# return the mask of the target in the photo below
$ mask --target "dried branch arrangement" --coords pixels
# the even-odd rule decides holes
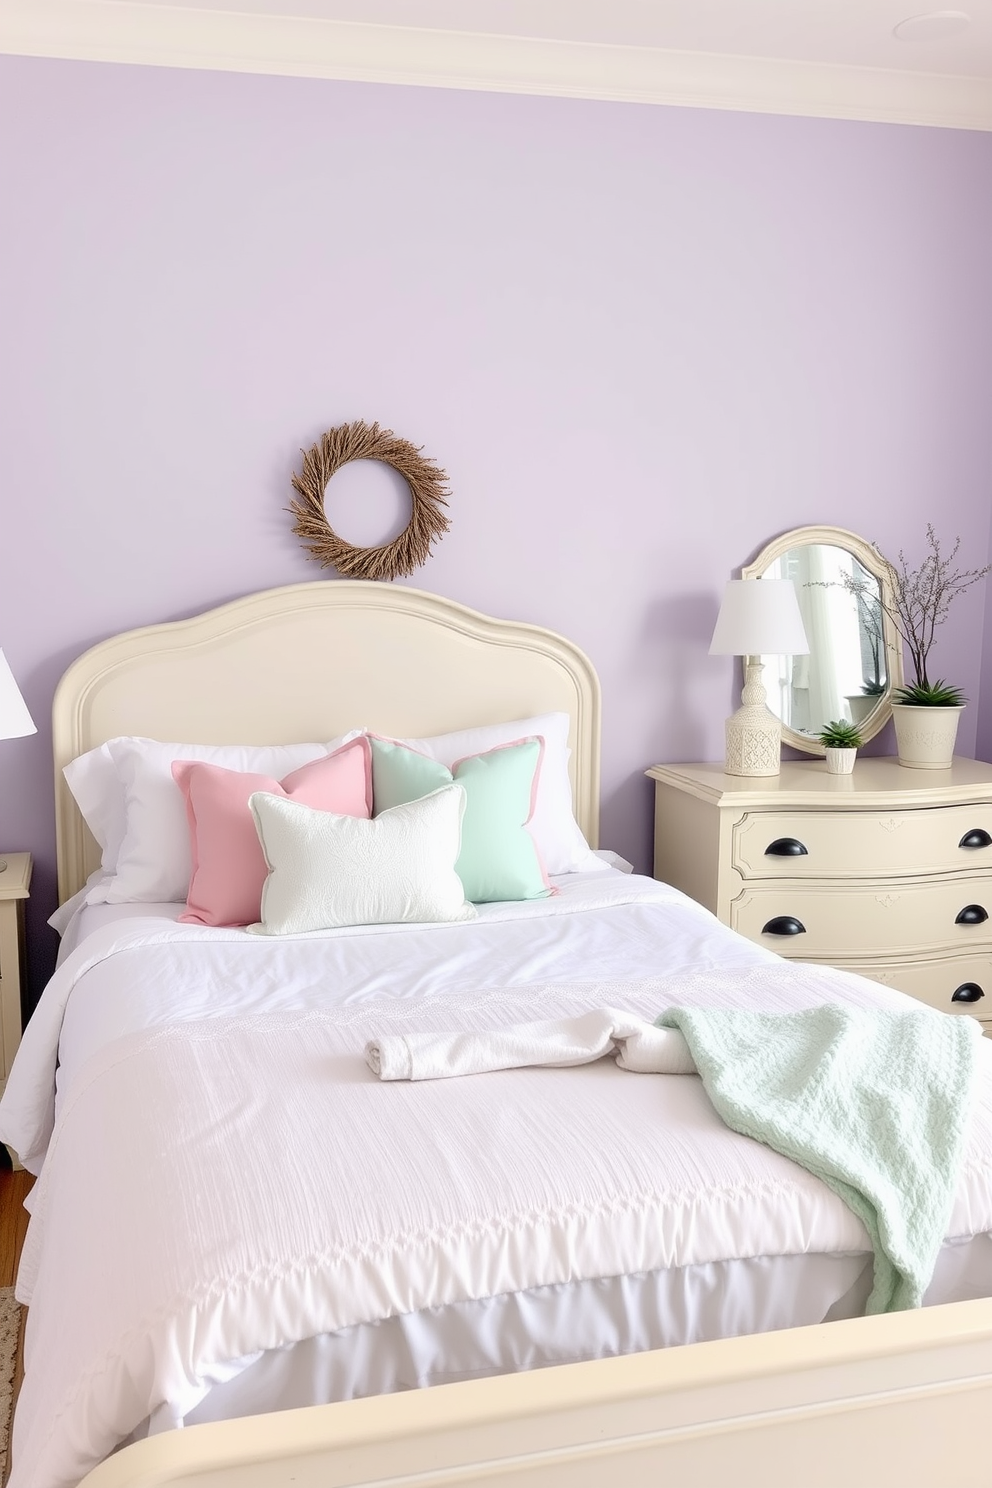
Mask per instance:
[[[886,558],[892,599],[882,601],[885,611],[901,636],[912,664],[914,682],[902,691],[901,701],[957,705],[963,701],[956,689],[939,680],[930,681],[927,666],[937,627],[945,620],[954,599],[992,571],[992,564],[973,570],[963,570],[953,567],[961,544],[958,537],[946,557],[941,554],[940,542],[932,525],[928,523],[926,533],[928,552],[915,569],[910,567],[901,549],[894,564]],[[938,694],[958,694],[955,702]]]
[[[343,577],[385,581],[411,573],[426,562],[433,544],[451,525],[442,509],[447,505],[446,474],[432,460],[423,457],[420,448],[375,424],[356,421],[325,431],[319,442],[303,453],[302,471],[291,478],[298,497],[288,509],[296,518],[293,529],[322,567],[333,566]],[[346,542],[335,533],[327,519],[324,506],[326,488],[334,473],[344,464],[357,460],[378,460],[391,466],[404,478],[410,490],[412,506],[411,519],[404,531],[390,543],[363,548]]]

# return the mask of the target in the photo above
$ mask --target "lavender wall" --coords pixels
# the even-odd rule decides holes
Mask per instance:
[[[54,873],[47,715],[59,673],[86,646],[119,629],[194,612],[254,588],[320,577],[292,534],[284,509],[297,452],[333,424],[363,416],[413,439],[449,471],[453,529],[412,582],[491,612],[549,625],[574,637],[595,659],[605,690],[603,840],[648,868],[651,799],[642,771],[652,760],[722,757],[722,723],[734,693],[731,663],[704,655],[724,580],[775,532],[811,521],[851,526],[889,550],[918,551],[928,518],[982,562],[989,546],[992,138],[980,134],[611,104],[4,58],[0,58],[0,489],[4,498],[0,639],[41,727],[39,738],[0,744],[0,837],[37,855],[31,946],[36,984],[50,963]],[[970,593],[945,628],[938,666],[978,699],[984,597]],[[400,509],[385,475],[361,493],[360,471],[332,504],[338,528],[358,542],[376,539]],[[965,714],[960,745],[973,750],[980,707]]]

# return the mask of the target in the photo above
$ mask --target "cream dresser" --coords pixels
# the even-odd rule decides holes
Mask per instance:
[[[780,776],[758,779],[729,776],[716,764],[657,765],[646,772],[655,782],[654,874],[690,895],[743,935],[789,958],[840,966],[904,991],[940,1009],[978,1016],[992,1033],[992,765],[958,758],[947,771],[912,770],[889,758],[859,759],[851,776],[830,776],[822,759],[783,763]]]

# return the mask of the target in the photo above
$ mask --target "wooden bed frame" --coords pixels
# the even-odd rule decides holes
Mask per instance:
[[[86,1477],[85,1488],[283,1488],[388,1488],[598,1488],[602,1486],[691,1488],[860,1488],[880,1484],[911,1488],[985,1488],[990,1479],[987,1420],[992,1419],[992,1298],[890,1316],[846,1321],[261,1416],[158,1435],[115,1454]],[[60,898],[76,892],[100,857],[61,778],[66,761],[117,734],[203,742],[271,743],[328,738],[359,724],[397,735],[423,735],[555,710],[570,713],[575,814],[592,846],[598,841],[599,687],[591,662],[569,642],[537,627],[497,621],[412,588],[338,581],[297,585],[249,596],[196,618],[133,631],[96,646],[68,669],[53,710]]]

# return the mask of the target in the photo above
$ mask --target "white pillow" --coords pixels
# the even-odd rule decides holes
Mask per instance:
[[[465,901],[463,886],[454,868],[460,849],[465,789],[455,782],[413,802],[388,809],[375,819],[362,819],[319,810],[264,792],[253,793],[249,802],[269,871],[261,897],[261,923],[247,927],[256,934],[280,935],[367,924],[474,920],[477,911]]]
[[[570,753],[568,746],[569,715],[562,711],[520,720],[472,728],[423,739],[400,738],[395,741],[427,755],[451,769],[460,759],[538,735],[544,738],[545,744],[534,811],[528,825],[548,875],[602,870],[602,863],[591,850],[574,817],[568,764]]]
[[[63,775],[87,825],[102,851],[102,870],[106,873],[114,873],[126,828],[126,819],[123,789],[107,742],[70,761],[63,769]]]
[[[90,890],[87,902],[184,902],[192,870],[184,803],[170,773],[173,759],[196,759],[233,769],[269,774],[276,779],[342,745],[366,730],[357,729],[329,742],[281,746],[209,746],[161,742],[134,736],[114,738],[79,757],[63,768],[66,780],[88,827],[101,848],[104,879]],[[548,875],[601,870],[574,817],[568,766],[568,714],[557,712],[516,721],[472,728],[430,738],[397,740],[452,768],[460,759],[537,734],[545,739],[545,748],[531,830]]]
[[[228,769],[266,774],[278,779],[301,766],[326,755],[342,741],[271,746],[203,745],[164,742],[140,737],[116,737],[65,766],[64,776],[90,829],[102,849],[104,878],[89,890],[87,903],[185,902],[192,869],[186,806],[170,770],[174,759],[190,759],[212,763]]]

